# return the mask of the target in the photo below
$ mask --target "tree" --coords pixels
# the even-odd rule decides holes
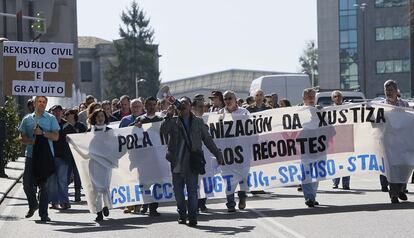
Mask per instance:
[[[306,42],[306,46],[302,54],[299,58],[299,62],[302,68],[301,72],[310,76],[312,88],[318,85],[318,54],[316,44],[314,40],[313,40]]]
[[[116,53],[117,63],[109,62],[109,69],[105,75],[108,82],[108,87],[105,93],[110,97],[118,97],[124,94],[135,97],[136,79],[145,79],[146,81],[139,84],[139,96],[145,97],[156,94],[160,84],[158,66],[158,46],[153,44],[153,39],[154,31],[150,26],[150,21],[146,16],[144,11],[138,5],[134,0],[128,10],[122,12],[121,19],[124,25],[119,27],[120,40],[114,41],[114,45]]]

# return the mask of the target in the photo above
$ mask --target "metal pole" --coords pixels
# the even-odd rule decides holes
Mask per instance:
[[[17,0],[16,3],[16,17],[17,37],[17,41],[23,41],[23,30],[22,28],[23,6],[22,0]]]
[[[136,97],[134,98],[138,98],[138,80],[139,79],[135,78],[135,83],[136,93]]]
[[[365,41],[366,35],[365,31],[366,25],[365,27],[366,21],[366,14],[365,10],[366,5],[362,5],[362,9],[361,7],[362,13],[362,20],[363,24],[362,28],[363,54],[363,88],[365,97],[368,97],[367,93],[367,89],[366,87],[367,83],[366,70],[366,46]]]

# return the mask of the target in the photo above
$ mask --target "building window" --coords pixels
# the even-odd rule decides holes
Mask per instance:
[[[340,58],[340,84],[341,89],[352,89],[358,87],[358,67],[357,60],[358,56],[357,51],[358,44],[357,39],[357,12],[355,6],[357,0],[339,0],[339,28],[340,52],[339,56]]]
[[[399,73],[403,73],[410,72],[410,61],[408,60],[389,60],[385,61],[377,61],[376,64],[376,70],[377,74]]]
[[[81,77],[81,81],[84,82],[91,82],[92,80],[92,62],[83,61],[85,62],[80,62]]]
[[[405,39],[409,39],[409,27],[407,26],[396,26],[392,27],[380,27],[376,28],[376,40],[378,41],[391,40]]]
[[[408,1],[406,0],[375,0],[375,7],[380,7],[378,8],[387,7],[398,7],[402,6],[407,5]]]

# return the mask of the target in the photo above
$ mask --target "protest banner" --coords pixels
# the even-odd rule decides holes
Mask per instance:
[[[73,67],[73,44],[61,43],[18,42],[10,41],[6,41],[2,43],[2,66],[4,84],[3,89],[4,95],[40,96],[67,97],[72,97]]]
[[[223,154],[225,165],[219,166],[212,155],[205,148],[206,166],[206,174],[199,176],[199,197],[224,197],[238,189],[247,190],[265,190],[270,188],[307,183],[366,172],[377,174],[385,174],[391,182],[398,183],[406,182],[414,166],[414,142],[410,139],[414,133],[414,110],[405,108],[398,108],[384,104],[364,103],[328,107],[320,110],[312,107],[296,107],[275,109],[249,115],[212,114],[204,118],[211,135]],[[169,162],[165,159],[166,145],[169,138],[159,133],[160,123],[144,124],[143,128],[130,127],[102,132],[69,135],[71,148],[80,173],[83,185],[91,212],[95,212],[92,197],[94,190],[94,184],[104,180],[108,185],[104,192],[114,208],[136,204],[174,200]],[[96,166],[90,164],[99,164],[100,170],[95,170]]]

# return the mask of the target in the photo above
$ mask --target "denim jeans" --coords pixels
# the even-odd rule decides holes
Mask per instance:
[[[198,198],[197,190],[198,184],[198,174],[190,172],[183,177],[180,173],[172,173],[173,187],[175,199],[177,204],[177,208],[179,215],[181,219],[187,219],[187,209],[188,211],[188,220],[197,220]],[[188,205],[186,205],[184,191],[184,187],[186,187],[188,196]]]
[[[233,193],[226,196],[227,197],[227,201],[226,206],[229,208],[234,208],[236,205],[235,198],[235,194]],[[239,191],[237,192],[238,194],[239,200],[246,199],[247,197],[246,192],[244,191]]]
[[[72,172],[73,173],[74,185],[75,191],[80,191],[82,187],[81,182],[80,176],[75,162],[72,158],[69,162],[68,171],[68,177],[67,179],[68,183],[69,183]]]
[[[302,189],[304,196],[305,200],[315,200],[318,187],[319,182],[311,182],[313,183],[302,184]]]
[[[67,180],[68,168],[68,162],[62,158],[56,157],[55,158],[55,173],[48,178],[49,203],[56,204],[69,203],[68,194],[68,184]]]
[[[348,186],[349,188],[350,182],[350,176],[344,176],[346,177],[342,177],[342,182],[342,187]],[[340,180],[341,178],[337,178],[333,179],[333,184],[334,186],[338,186],[340,182]]]
[[[29,157],[26,157],[24,172],[23,177],[23,186],[29,205],[29,209],[33,210],[39,207],[39,217],[48,217],[48,195],[47,182],[40,184],[36,184],[33,168],[33,159]],[[38,192],[39,202],[37,199],[36,194],[38,186],[39,190]]]

